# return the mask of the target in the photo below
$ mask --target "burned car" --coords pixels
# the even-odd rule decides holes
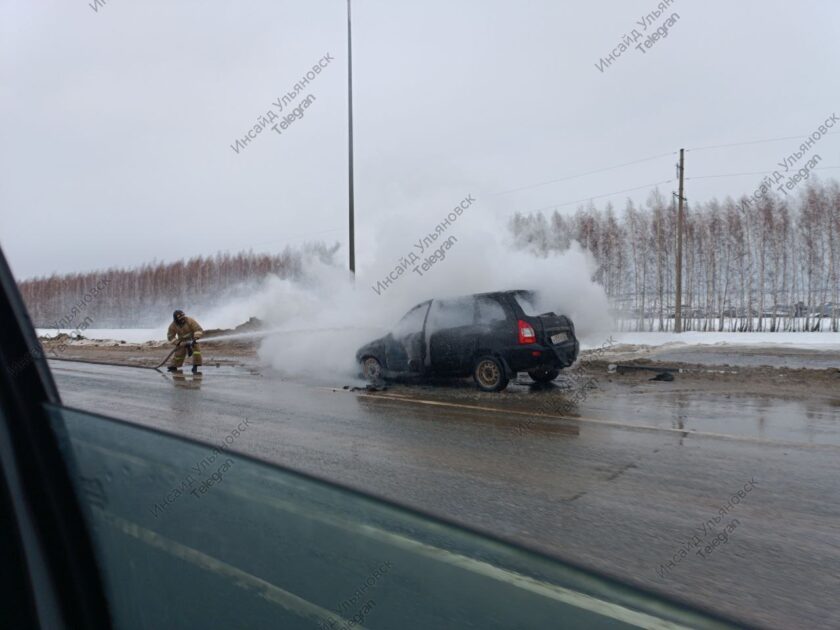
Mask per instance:
[[[557,378],[559,370],[575,363],[579,350],[573,323],[568,317],[550,312],[538,314],[539,294],[533,291],[516,290],[477,294],[457,298],[428,300],[412,308],[398,323],[390,333],[361,347],[356,354],[364,378],[372,381],[410,376],[439,376],[462,377],[472,375],[479,388],[485,391],[502,391],[517,373],[525,371],[537,382],[547,382]]]

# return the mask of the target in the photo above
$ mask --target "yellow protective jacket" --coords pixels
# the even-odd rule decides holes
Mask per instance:
[[[183,341],[192,339],[197,340],[201,338],[204,332],[200,325],[192,318],[186,316],[184,325],[179,325],[173,321],[170,325],[167,332],[167,338],[171,343],[177,337],[179,341]]]

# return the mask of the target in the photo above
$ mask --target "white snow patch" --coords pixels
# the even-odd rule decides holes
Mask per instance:
[[[677,346],[690,345],[771,347],[784,346],[784,347],[823,350],[840,350],[840,333],[824,332],[742,332],[694,332],[676,333],[642,332],[623,332],[613,333],[612,337],[616,344],[623,344],[656,346],[673,345]],[[586,339],[587,343],[582,342],[582,348],[589,349],[597,347],[604,342],[596,343]]]
[[[130,329],[99,329],[89,328],[81,331],[82,336],[91,340],[124,341],[128,343],[143,343],[149,341],[158,341],[165,340],[166,336],[166,329],[156,328],[150,329],[146,328]],[[35,330],[39,337],[53,337],[60,333],[70,334],[75,332],[75,329],[47,329],[39,328]]]

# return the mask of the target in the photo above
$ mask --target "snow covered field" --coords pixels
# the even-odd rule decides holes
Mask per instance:
[[[786,347],[825,350],[840,350],[840,333],[822,332],[779,332],[775,333],[763,332],[687,332],[679,334],[663,332],[624,332],[622,333],[613,333],[612,337],[617,344],[624,344],[658,346],[669,344],[738,346],[764,347],[782,346]],[[600,346],[602,342],[584,346],[588,349]]]
[[[771,333],[687,332],[683,334],[650,332],[615,332],[599,338],[594,337],[581,340],[582,349],[592,349],[602,346],[610,336],[618,344],[660,346],[676,344],[681,345],[703,345],[768,347],[778,346],[822,350],[833,350],[840,351],[840,333],[823,332],[819,333],[802,332],[798,333]],[[165,330],[160,328],[110,329],[91,329],[84,330],[82,335],[88,339],[124,341],[128,343],[140,343],[165,340]],[[36,329],[39,336],[54,336],[59,332],[70,333],[70,330]]]
[[[824,370],[840,368],[840,333],[716,333],[689,332],[680,334],[635,332],[631,333],[613,333],[611,337],[613,343],[606,342],[610,336],[606,335],[600,340],[586,339],[581,342],[583,350],[593,350],[602,346],[607,351],[601,356],[615,362],[626,362],[642,359],[663,363],[675,363],[711,366],[762,367]]]

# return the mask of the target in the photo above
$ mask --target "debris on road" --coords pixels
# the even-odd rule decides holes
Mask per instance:
[[[670,382],[675,380],[672,372],[665,371],[660,372],[650,379],[652,381],[659,381]]]
[[[610,364],[607,370],[611,373],[615,373],[622,374],[640,370],[647,371],[654,371],[658,373],[681,373],[683,368],[675,367],[671,367],[659,365],[618,364]]]
[[[382,381],[378,381],[374,383],[368,383],[363,387],[344,385],[341,389],[351,392],[375,392],[384,391],[388,390],[388,386]]]

